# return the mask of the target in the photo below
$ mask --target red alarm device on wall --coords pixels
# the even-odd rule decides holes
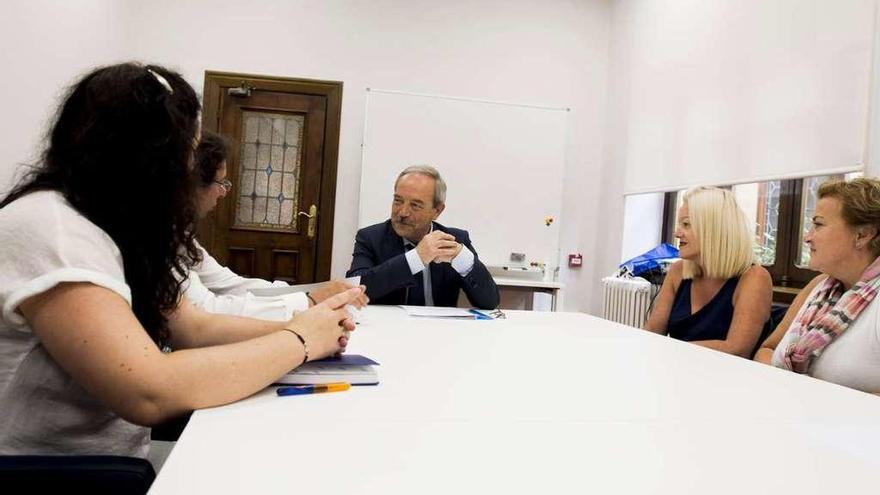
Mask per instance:
[[[571,268],[578,268],[582,266],[583,258],[581,254],[568,254],[568,266]]]

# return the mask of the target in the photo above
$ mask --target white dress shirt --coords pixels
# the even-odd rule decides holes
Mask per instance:
[[[309,308],[307,296],[302,292],[279,296],[265,297],[255,296],[248,291],[252,289],[274,287],[283,287],[289,285],[281,281],[270,282],[262,279],[242,277],[216,261],[201,245],[197,245],[202,255],[202,261],[192,268],[185,283],[185,295],[192,303],[208,312],[280,321],[288,321],[295,312],[302,311]]]
[[[405,255],[412,274],[414,275],[422,271],[423,279],[425,306],[434,306],[430,270],[426,270],[423,262],[415,249],[416,245],[407,239],[403,239],[405,248],[412,246]],[[475,259],[474,253],[464,245],[461,250],[451,262],[452,267],[463,277],[468,275],[473,268]],[[433,222],[432,224],[429,233],[433,231]]]

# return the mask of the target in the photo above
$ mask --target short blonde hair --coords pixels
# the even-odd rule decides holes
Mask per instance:
[[[727,279],[744,274],[757,261],[754,249],[754,238],[748,220],[731,191],[713,187],[696,187],[685,193],[684,202],[687,206],[691,225],[699,246],[701,265],[689,260],[683,260],[683,278],[688,279],[700,277]]]
[[[837,179],[831,179],[821,184],[817,192],[818,199],[829,197],[837,198],[841,204],[841,213],[845,222],[852,227],[870,226],[876,228],[880,233],[880,180],[873,178],[857,178],[848,181]],[[869,241],[869,247],[875,256],[880,255],[880,235],[876,235]]]

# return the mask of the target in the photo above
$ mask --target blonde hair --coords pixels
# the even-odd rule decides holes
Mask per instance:
[[[872,178],[857,178],[849,181],[837,179],[831,179],[821,184],[817,192],[818,199],[829,197],[837,198],[841,204],[841,214],[845,222],[852,227],[869,226],[876,228],[880,233],[880,180]],[[880,235],[876,235],[869,241],[869,247],[875,256],[880,255]]]
[[[700,277],[729,279],[735,276],[740,276],[756,263],[753,234],[746,216],[739,206],[733,193],[727,190],[713,187],[697,187],[690,190],[685,194],[684,201],[687,205],[690,222],[699,247],[701,264],[683,259],[683,278],[688,279]]]

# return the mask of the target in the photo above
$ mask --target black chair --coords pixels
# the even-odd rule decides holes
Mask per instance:
[[[762,331],[762,332],[750,357],[753,358],[763,343],[772,333],[781,322],[790,306],[788,304],[778,303],[772,303],[771,308],[770,316]]]
[[[767,338],[776,328],[784,318],[784,317],[790,306],[789,304],[779,303],[772,303],[771,307],[770,320],[770,324],[771,328],[767,335],[762,335],[761,343]]]
[[[79,493],[99,495],[109,494],[138,495],[146,494],[155,478],[155,470],[148,460],[140,458],[117,456],[75,456],[12,455],[0,457],[0,485],[5,493]]]
[[[177,417],[171,419],[159,425],[155,426],[151,429],[151,440],[158,441],[163,441],[176,442],[179,438],[183,430],[186,426],[193,412],[189,412]]]

